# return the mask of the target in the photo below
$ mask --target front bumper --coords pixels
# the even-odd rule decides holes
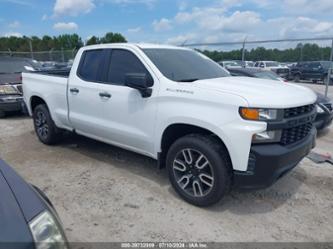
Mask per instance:
[[[23,111],[24,105],[23,97],[7,97],[5,98],[0,98],[0,111],[7,112]]]
[[[310,151],[315,145],[316,130],[314,127],[308,136],[295,144],[287,146],[283,146],[278,144],[262,145],[252,145],[250,153],[250,157],[248,171],[244,172],[238,171],[234,171],[234,185],[236,188],[251,189],[259,189],[268,187],[271,185],[284,175],[295,167]]]
[[[323,129],[331,124],[333,120],[333,112],[330,113],[326,112],[324,113],[318,113],[316,119],[314,123],[317,129],[319,130]]]

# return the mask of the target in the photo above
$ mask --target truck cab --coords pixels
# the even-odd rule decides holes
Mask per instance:
[[[328,61],[310,61],[308,62],[298,62],[295,66],[291,68],[291,75],[293,79],[297,82],[301,80],[309,80],[314,82],[312,83],[317,83],[317,81],[321,81],[325,82],[327,79],[329,70],[333,71],[333,69],[332,62]],[[333,76],[333,74],[332,75],[330,81],[331,83]]]
[[[290,70],[287,66],[281,65],[281,63],[274,61],[257,61],[254,66],[254,67],[263,69],[264,70],[269,70],[274,72],[284,79],[288,79],[289,78]]]
[[[56,143],[62,130],[67,130],[157,159],[159,167],[167,167],[170,183],[181,197],[194,205],[203,206],[211,205],[217,202],[234,186],[245,188],[262,188],[270,185],[297,165],[313,147],[316,133],[313,123],[316,113],[314,106],[316,95],[309,89],[291,84],[282,84],[270,80],[241,77],[231,77],[229,73],[219,65],[202,54],[187,48],[164,45],[144,44],[104,44],[82,47],[77,54],[70,73],[23,73],[24,97],[33,120],[36,133],[41,142],[48,144]]]

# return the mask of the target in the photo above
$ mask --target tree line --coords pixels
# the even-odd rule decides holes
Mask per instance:
[[[25,36],[21,37],[13,37],[15,36],[7,37],[0,37],[0,51],[7,51],[9,50],[15,52],[29,52],[32,46],[33,51],[50,51],[51,49],[56,50],[62,50],[60,49],[69,50],[78,49],[84,45],[82,38],[76,34],[66,34],[62,35],[56,36],[51,37],[46,35],[42,37],[33,36],[29,37]],[[127,42],[125,37],[122,34],[109,32],[102,37],[98,37],[94,36],[88,39],[86,43],[88,45],[104,43]]]
[[[331,47],[320,47],[316,44],[306,43],[308,44],[299,44],[294,48],[290,48],[282,50],[278,49],[268,49],[263,47],[259,47],[249,50],[245,50],[245,60],[251,61],[268,60],[283,62],[311,61],[322,60],[329,60],[331,51]],[[199,51],[203,53],[215,61],[230,60],[242,60],[242,49],[237,50],[227,51],[216,51],[207,50]]]
[[[40,51],[61,50],[61,49],[68,50],[78,49],[85,45],[89,45],[105,43],[127,42],[126,38],[121,34],[119,33],[108,32],[103,37],[93,36],[84,42],[81,37],[76,34],[66,34],[52,37],[46,35],[42,37],[33,36],[29,37],[25,36],[21,37],[0,37],[0,51],[29,52],[32,46],[33,51]],[[320,47],[316,44],[303,44],[299,43],[295,48],[282,49],[270,49],[263,47],[259,47],[245,51],[245,60],[253,61],[264,60],[271,60],[283,62],[309,61],[316,60],[329,60],[331,49],[330,47]],[[200,51],[215,61],[230,60],[242,60],[242,49],[237,50],[226,51],[206,50]]]

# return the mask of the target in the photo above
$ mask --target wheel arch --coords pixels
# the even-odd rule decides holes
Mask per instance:
[[[158,162],[159,168],[164,168],[165,164],[166,156],[171,145],[178,139],[184,136],[191,134],[200,134],[204,135],[211,136],[219,142],[225,149],[231,161],[231,157],[227,146],[221,137],[215,132],[210,129],[205,128],[201,126],[187,123],[183,123],[179,122],[181,123],[176,123],[170,124],[163,130],[162,135],[160,141],[160,151],[158,154]]]
[[[45,100],[41,97],[37,95],[34,95],[30,97],[30,100],[29,107],[32,115],[34,110],[38,105],[42,104],[45,104],[48,109],[48,106]]]

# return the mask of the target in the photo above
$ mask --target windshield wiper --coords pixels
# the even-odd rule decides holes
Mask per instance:
[[[198,78],[194,78],[192,79],[185,79],[179,80],[176,82],[193,82],[199,80]]]

